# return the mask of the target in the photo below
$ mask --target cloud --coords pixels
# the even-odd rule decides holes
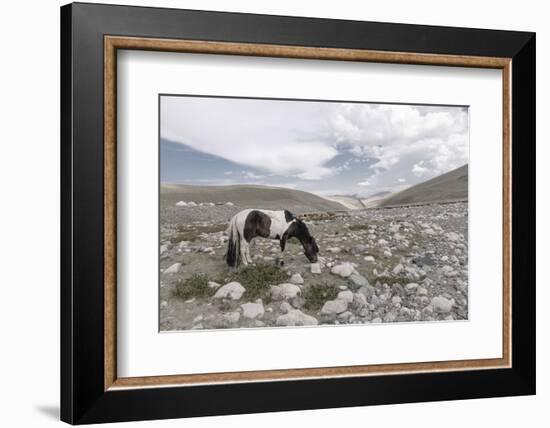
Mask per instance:
[[[468,113],[465,108],[400,105],[366,104],[336,104],[330,120],[331,137],[342,145],[349,145],[354,155],[373,158],[378,160],[370,167],[375,170],[389,170],[407,162],[410,169],[417,158],[427,159],[432,174],[439,174],[460,166],[468,162]]]
[[[242,180],[261,180],[266,183],[290,181],[299,183],[299,187],[308,191],[318,191],[338,187],[340,194],[360,192],[367,186],[373,191],[395,189],[397,183],[414,184],[468,163],[469,131],[469,117],[467,108],[456,107],[291,101],[193,97],[163,96],[161,100],[161,137],[184,144],[196,150],[219,157],[253,170],[245,174],[226,170],[225,175],[240,176]]]
[[[412,172],[415,176],[420,177],[424,175],[428,172],[428,168],[427,168],[423,166],[424,162],[425,161],[421,161],[413,165]]]
[[[253,179],[257,180],[265,178],[265,176],[263,175],[256,174],[252,172],[248,171],[242,171],[241,174],[245,179]]]
[[[161,100],[161,137],[183,143],[197,150],[216,155],[246,166],[257,168],[273,174],[291,174],[309,179],[317,179],[332,174],[331,169],[323,165],[339,154],[337,149],[319,138],[316,134],[322,127],[323,116],[318,114],[322,104],[314,103],[217,98],[183,97],[163,96]]]

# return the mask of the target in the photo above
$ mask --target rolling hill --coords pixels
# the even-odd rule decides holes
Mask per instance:
[[[468,164],[421,183],[415,185],[404,190],[390,195],[378,201],[376,207],[386,207],[440,202],[463,201],[468,199]]]
[[[347,209],[344,205],[334,201],[330,201],[316,195],[307,192],[285,188],[272,187],[257,185],[198,186],[192,185],[161,183],[161,206],[174,205],[179,201],[207,202],[220,204],[231,202],[236,205],[243,208],[288,209],[297,213],[321,211],[339,211]]]

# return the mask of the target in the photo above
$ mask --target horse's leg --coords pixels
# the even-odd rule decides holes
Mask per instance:
[[[249,241],[251,242],[247,244],[246,251],[247,258],[249,263],[253,263],[253,261],[250,252],[250,247],[253,241]]]
[[[241,260],[242,262],[245,266],[248,265],[248,256],[247,258],[248,252],[248,247],[249,247],[248,243],[243,237],[240,242],[240,250]]]

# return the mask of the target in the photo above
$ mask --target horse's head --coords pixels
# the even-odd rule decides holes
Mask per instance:
[[[305,223],[301,219],[295,218],[295,220],[289,228],[285,234],[289,237],[296,237],[301,243],[304,249],[304,253],[308,260],[312,263],[317,263],[318,259],[319,248],[314,237],[310,233]],[[286,236],[284,239],[286,240]]]
[[[319,248],[313,236],[309,236],[309,237],[305,239],[302,243],[304,249],[304,253],[305,255],[311,263],[317,263],[318,259]]]

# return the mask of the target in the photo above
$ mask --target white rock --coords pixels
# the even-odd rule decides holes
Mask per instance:
[[[447,238],[449,240],[453,242],[459,241],[462,240],[462,236],[454,232],[450,232],[445,235]]]
[[[178,273],[181,267],[181,263],[177,262],[179,263],[175,263],[169,267],[164,271],[164,274],[171,274]]]
[[[231,282],[226,284],[218,289],[213,298],[229,298],[233,300],[237,300],[241,298],[243,294],[246,290],[240,283],[236,282]]]
[[[331,273],[345,278],[349,277],[354,271],[354,266],[350,263],[345,263],[334,266],[331,270]]]
[[[160,308],[164,308],[168,306],[168,305],[167,301],[162,301],[160,306],[162,307]]]
[[[339,247],[330,247],[326,249],[328,250],[326,251],[329,251],[331,253],[336,254],[341,252],[341,248]]]
[[[287,313],[292,310],[292,307],[288,302],[284,301],[280,304],[279,310],[280,309],[282,313]]]
[[[434,311],[438,313],[447,313],[451,311],[453,306],[453,301],[440,296],[436,297],[434,297],[431,301],[431,305]]]
[[[402,235],[398,233],[396,233],[393,235],[393,239],[396,241],[401,241],[405,240],[405,237]]]
[[[375,262],[375,258],[372,256],[367,256],[363,258],[365,259],[364,260],[368,262]]]
[[[400,274],[403,270],[403,265],[401,264],[399,264],[395,266],[392,272],[395,276],[396,275]]]
[[[183,201],[180,201],[176,203],[176,206],[179,207],[185,207],[189,205],[187,203]]]
[[[349,276],[349,280],[357,287],[360,287],[365,286],[369,284],[368,279],[363,276],[359,274],[355,273],[353,273],[353,274]]]
[[[225,313],[223,316],[224,319],[227,323],[234,324],[238,322],[240,318],[240,313],[236,311],[234,312]]]
[[[353,301],[353,292],[349,290],[345,290],[347,291],[342,291],[338,293],[337,298],[345,301],[349,304],[350,303]]]
[[[297,285],[289,283],[282,284],[276,285],[270,287],[271,295],[274,300],[285,300],[294,298],[300,294],[301,294],[301,289]]]
[[[418,286],[416,292],[418,296],[426,296],[427,294],[427,289],[421,286]]]
[[[193,323],[198,323],[202,321],[203,320],[203,316],[201,315],[196,316],[193,320]]]
[[[260,300],[260,302],[258,303],[250,303],[252,302],[246,303],[241,305],[243,317],[253,319],[262,317],[264,314],[264,309],[263,305]]]
[[[207,285],[208,285],[209,288],[213,289],[217,289],[222,285],[220,284],[219,284],[213,281],[208,281]]]
[[[281,326],[302,326],[317,325],[318,323],[317,319],[312,316],[305,314],[299,310],[293,309],[288,312],[287,314],[279,316],[276,321],[276,325]]]
[[[348,302],[344,300],[340,299],[335,299],[337,300],[326,301],[321,310],[321,314],[326,315],[332,315],[339,314],[346,311],[348,306]]]
[[[372,321],[371,319],[371,323],[382,323],[382,319],[378,317],[376,319],[375,317]]]
[[[390,224],[389,231],[391,233],[395,233],[399,230],[400,226],[399,224],[392,224],[391,226]]]
[[[302,284],[304,283],[304,279],[302,277],[299,273],[296,273],[292,275],[290,279],[290,282],[296,284]]]
[[[198,205],[195,203],[195,202],[191,201],[187,203],[187,206],[194,207]]]
[[[402,301],[401,297],[397,296],[393,296],[392,299],[392,303],[395,307],[396,306],[400,305]]]
[[[405,290],[408,294],[412,293],[416,291],[418,287],[418,284],[416,283],[409,283],[405,285]]]
[[[366,305],[367,303],[367,299],[364,294],[358,292],[354,294],[353,299],[354,305],[358,307],[362,307]]]
[[[311,263],[311,273],[314,274],[321,274],[321,268],[319,263]]]
[[[226,202],[225,205],[228,206],[233,206],[235,205],[231,202]]]
[[[160,253],[161,255],[165,253],[168,249],[168,246],[166,245],[161,245],[160,248]]]
[[[387,241],[384,239],[379,239],[378,242],[379,245],[383,246],[388,245],[388,241]]]
[[[392,255],[391,251],[387,250],[386,250],[383,252],[384,256],[389,257],[393,256]]]

